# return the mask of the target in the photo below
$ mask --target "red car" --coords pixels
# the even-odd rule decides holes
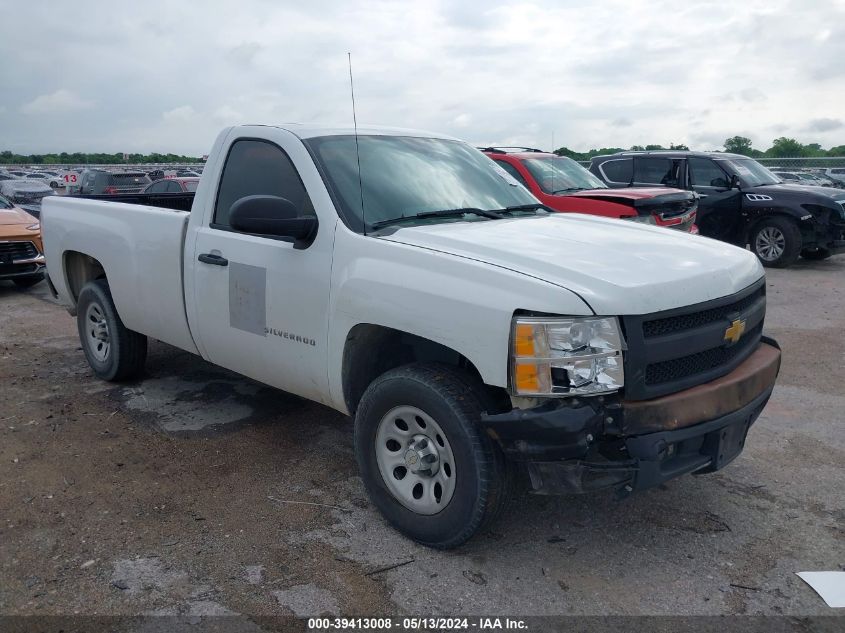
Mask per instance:
[[[611,189],[591,173],[572,159],[535,149],[518,147],[488,147],[481,150],[507,173],[524,186],[544,204],[555,211],[584,213],[608,217],[628,219],[671,228],[697,233],[695,222],[698,200],[697,195],[685,190],[662,187]]]

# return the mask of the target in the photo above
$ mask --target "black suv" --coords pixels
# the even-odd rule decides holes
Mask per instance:
[[[715,152],[658,151],[654,152],[624,152],[596,157],[591,160],[590,171],[614,188],[658,185],[693,190],[700,195],[697,223],[701,235],[743,246],[750,245],[765,267],[785,267],[795,262],[800,255],[808,259],[824,259],[837,252],[845,252],[845,190],[785,184],[757,161],[741,155]]]
[[[90,194],[109,194],[138,193],[152,182],[144,171],[111,172],[101,169],[92,168],[83,170],[78,179],[78,187],[69,193]]]

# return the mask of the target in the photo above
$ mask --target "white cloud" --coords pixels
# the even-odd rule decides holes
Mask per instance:
[[[25,114],[63,113],[90,108],[93,104],[91,100],[84,99],[75,93],[66,89],[59,89],[52,93],[41,95],[29,102],[24,104],[20,107],[20,111]]]
[[[162,113],[162,118],[167,122],[186,122],[192,119],[196,114],[195,109],[189,105],[183,105],[169,110]]]
[[[709,144],[739,133],[763,149],[781,134],[828,146],[845,144],[845,128],[809,122],[842,119],[836,105],[845,102],[845,3],[839,1],[811,11],[799,0],[725,0],[680,4],[671,0],[610,0],[600,3],[552,0],[475,0],[398,3],[389,0],[243,1],[205,0],[199,13],[192,4],[151,0],[122,8],[120,28],[115,28],[114,13],[96,10],[95,0],[78,0],[74,10],[87,17],[69,29],[65,19],[46,3],[18,3],[16,25],[0,39],[0,58],[17,60],[2,67],[3,85],[16,88],[0,95],[3,143],[24,151],[126,151],[151,150],[206,154],[218,128],[228,124],[303,121],[352,123],[346,51],[352,51],[358,122],[430,129],[486,143],[548,147],[551,142],[577,150],[651,143]],[[71,60],[67,88],[45,95],[44,78],[56,75],[56,59]],[[34,36],[54,43],[48,51],[28,46]],[[13,95],[19,95],[39,96],[21,108]],[[151,15],[168,15],[167,21],[149,19]]]

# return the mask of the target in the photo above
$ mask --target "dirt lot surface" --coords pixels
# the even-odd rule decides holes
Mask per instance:
[[[784,348],[784,364],[775,395],[751,432],[745,453],[722,472],[702,477],[687,476],[620,502],[612,495],[548,498],[525,495],[506,518],[456,552],[435,552],[415,545],[388,528],[366,500],[351,451],[352,423],[340,414],[244,379],[163,344],[152,343],[146,379],[119,386],[95,380],[80,350],[74,320],[48,297],[44,283],[25,293],[0,282],[0,614],[224,614],[273,615],[360,614],[757,614],[830,615],[834,613],[794,572],[845,569],[845,338],[845,256],[820,263],[803,262],[789,270],[770,270],[768,331]]]

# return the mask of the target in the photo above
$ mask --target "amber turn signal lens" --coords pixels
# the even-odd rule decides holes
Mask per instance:
[[[518,393],[536,393],[540,391],[540,379],[537,365],[532,364],[517,364],[515,367],[515,386]]]
[[[515,329],[515,338],[514,342],[515,354],[518,357],[531,357],[535,356],[535,346],[534,335],[535,329],[532,324],[522,323],[518,323]]]

